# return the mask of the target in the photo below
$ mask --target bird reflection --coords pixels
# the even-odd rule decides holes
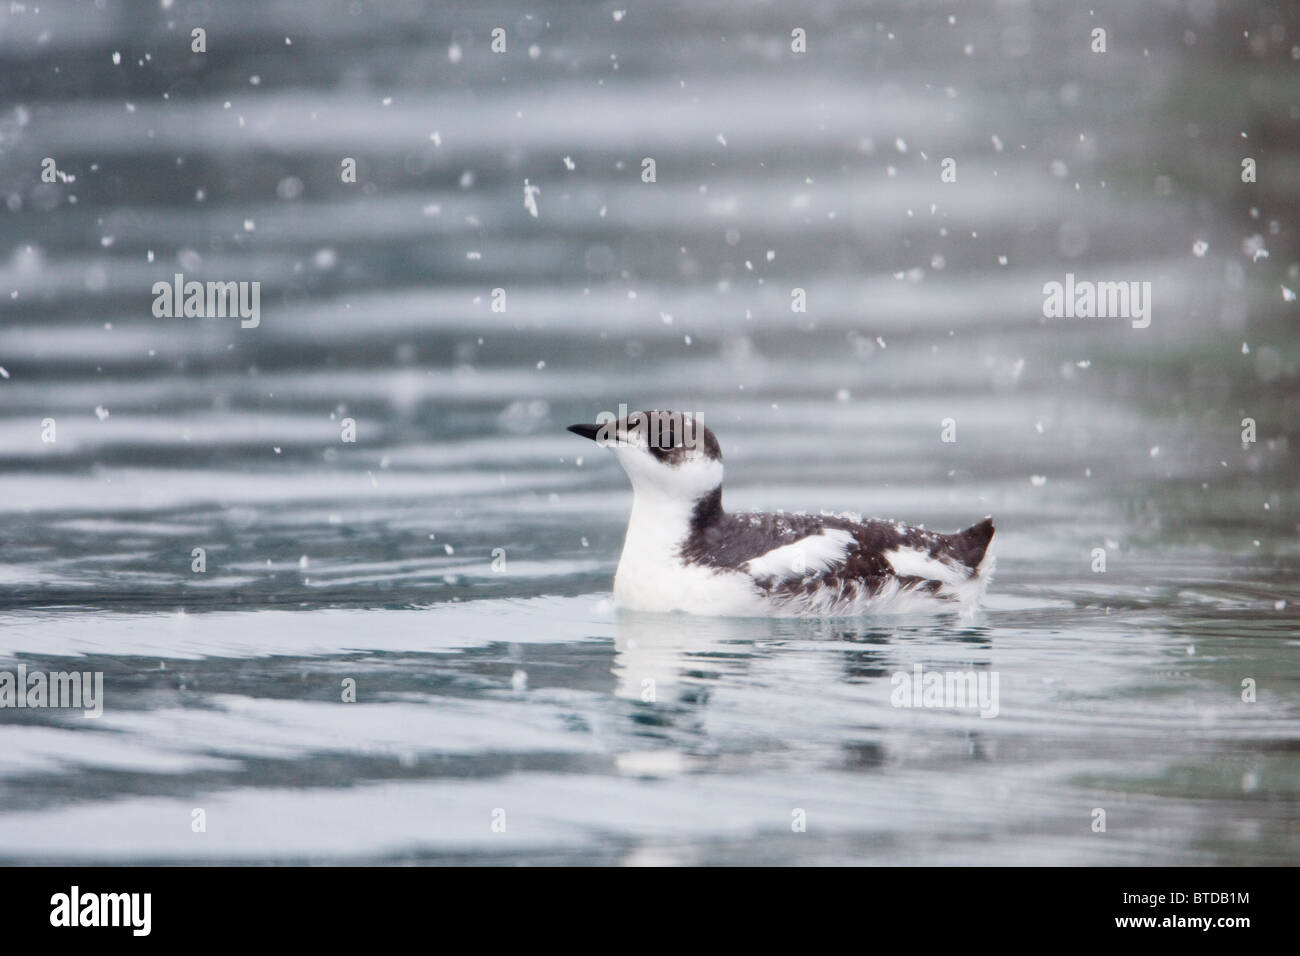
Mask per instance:
[[[746,661],[752,656],[754,639],[766,636],[770,630],[762,621],[626,611],[620,610],[617,615],[616,654],[613,670],[616,679],[615,696],[646,703],[676,703],[686,706],[701,706],[707,702],[713,688],[724,676],[743,673]]]
[[[829,689],[836,684],[856,686],[842,694],[847,715],[860,712],[864,720],[841,746],[838,761],[844,769],[864,772],[887,764],[888,750],[880,735],[890,723],[875,707],[890,707],[891,678],[935,653],[927,668],[981,670],[990,666],[977,651],[992,648],[987,627],[967,624],[955,628],[948,620],[792,619],[723,618],[620,610],[616,617],[615,654],[612,666],[615,698],[623,702],[621,733],[628,735],[616,759],[625,772],[654,775],[689,771],[704,761],[751,747],[799,748],[799,740],[817,736],[815,726],[751,720],[755,693],[764,694],[779,708],[791,688],[821,684]],[[970,759],[987,759],[984,735],[967,728]],[[961,661],[949,656],[959,645]]]

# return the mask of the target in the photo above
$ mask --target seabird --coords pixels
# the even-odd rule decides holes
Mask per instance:
[[[880,519],[861,520],[833,514],[727,513],[722,506],[723,463],[719,443],[710,428],[686,413],[650,410],[595,424],[572,425],[568,430],[612,449],[633,484],[633,507],[614,583],[615,604],[628,609],[726,616],[842,616],[910,610],[971,610],[980,602],[994,569],[989,545],[995,530],[990,516],[960,532],[943,534]]]

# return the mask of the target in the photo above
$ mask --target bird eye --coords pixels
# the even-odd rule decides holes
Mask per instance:
[[[672,420],[668,417],[656,415],[652,420],[648,429],[648,446],[655,450],[666,450],[674,447],[674,437]]]

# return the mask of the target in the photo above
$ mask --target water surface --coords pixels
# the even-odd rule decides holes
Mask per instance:
[[[7,862],[325,862],[1151,864],[1295,863],[1300,857],[1300,506],[1296,492],[1297,350],[1295,212],[1300,177],[1293,25],[1218,5],[951,4],[715,3],[317,4],[309,20],[290,2],[177,7],[60,4],[0,13],[1,173],[0,305],[0,669],[103,671],[105,714],[0,710],[0,860]],[[848,510],[951,530],[993,513],[999,567],[985,610],[974,619],[722,620],[617,613],[609,593],[631,495],[613,458],[563,430],[621,404],[701,412],[727,456],[727,508]],[[1098,281],[1151,281],[1153,321],[1043,319],[1043,285],[1070,273]],[[262,321],[153,318],[151,286],[179,271],[196,280],[261,281]],[[893,677],[916,667],[998,675],[999,712],[893,706]],[[1106,55],[1087,49],[1095,22],[1111,31]],[[46,155],[76,181],[41,183]],[[208,55],[186,52],[195,25],[208,29]],[[788,53],[792,26],[809,30],[809,53]],[[1242,155],[1259,159],[1259,182],[1239,182]],[[487,34],[505,24],[509,52],[490,54]],[[357,159],[358,182],[340,182],[342,158]],[[940,182],[941,159],[957,159],[957,182]]]

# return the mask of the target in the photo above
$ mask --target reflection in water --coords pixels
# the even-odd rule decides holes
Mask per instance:
[[[730,725],[734,704],[726,695],[742,689],[755,696],[770,695],[774,704],[803,686],[826,697],[834,681],[853,689],[847,700],[870,700],[872,708],[912,706],[911,692],[902,705],[897,698],[898,683],[931,673],[959,683],[957,698],[932,702],[927,695],[924,706],[959,715],[974,710],[994,718],[998,709],[998,675],[993,671],[991,627],[971,624],[954,630],[946,615],[902,618],[890,625],[886,619],[815,620],[716,618],[619,610],[615,617],[614,696],[634,704],[626,716],[633,728],[627,741],[628,751],[619,754],[619,767],[638,773],[680,771],[698,765],[683,757],[719,754],[718,727]],[[844,742],[846,765],[858,770],[886,765],[889,749],[883,740],[854,740]],[[985,758],[984,735],[973,729],[964,732],[973,759]],[[882,720],[856,729],[878,731],[893,721]],[[812,713],[795,711],[789,719],[812,721]],[[764,746],[784,750],[784,739],[768,739]],[[641,749],[650,741],[673,752]],[[783,727],[785,736],[798,736],[798,726]],[[935,655],[946,643],[955,653]],[[923,701],[918,687],[916,705]]]
[[[659,614],[618,610],[616,621],[615,694],[620,698],[648,703],[702,705],[707,703],[709,689],[723,679],[742,679],[747,671],[747,663],[754,657],[762,629],[740,619],[700,617],[681,614]]]

